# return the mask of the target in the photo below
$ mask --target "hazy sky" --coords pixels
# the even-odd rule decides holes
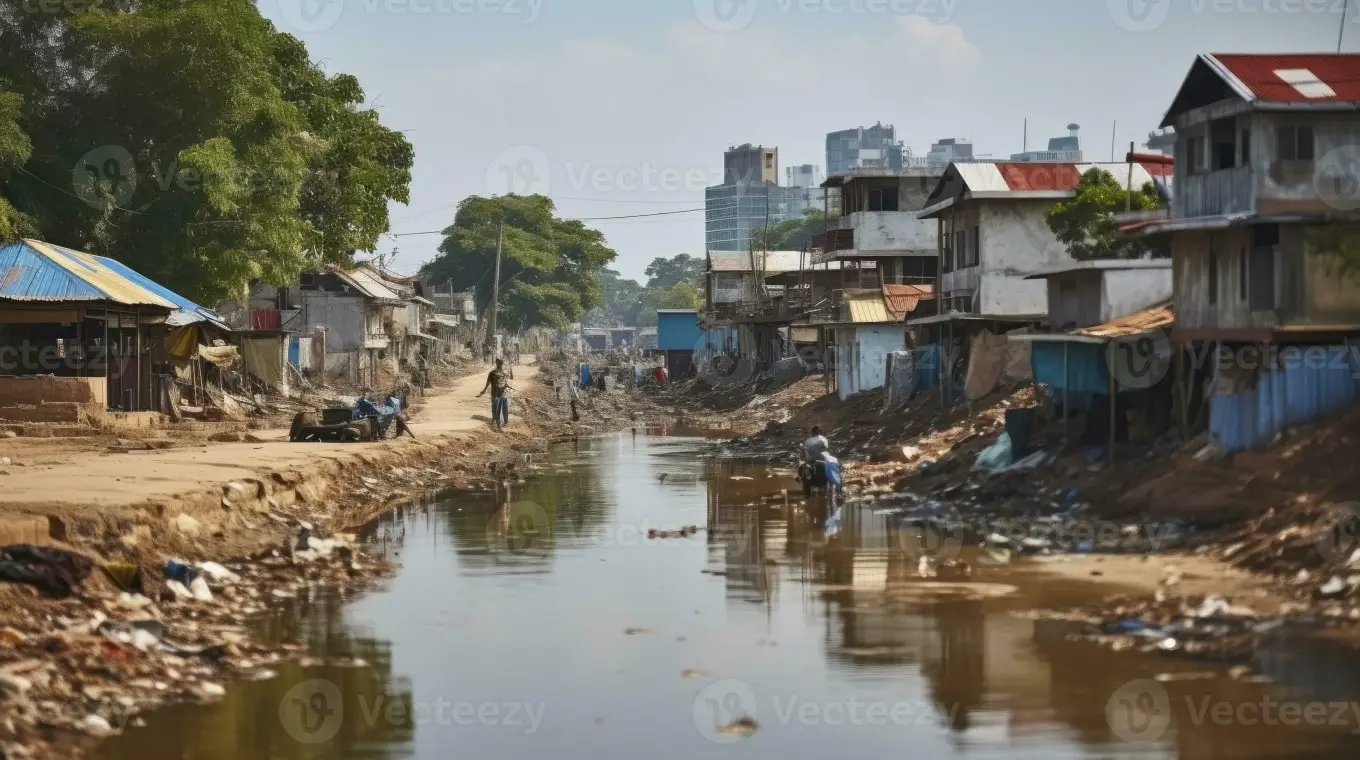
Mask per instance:
[[[1027,116],[1030,148],[1042,147],[1070,121],[1080,123],[1087,160],[1109,160],[1113,125],[1120,152],[1155,128],[1197,52],[1335,51],[1344,0],[257,0],[263,13],[302,39],[328,70],[356,74],[387,124],[406,133],[416,150],[411,206],[393,207],[394,233],[443,229],[460,199],[473,194],[540,191],[553,197],[562,216],[585,218],[701,209],[704,186],[720,182],[722,151],[745,141],[779,147],[781,166],[824,162],[825,132],[883,121],[920,155],[940,136],[972,138],[977,153],[1004,156],[1020,150]],[[617,269],[637,279],[652,257],[704,251],[702,211],[661,217],[593,222],[619,253]],[[409,273],[433,256],[440,237],[385,238],[380,251],[398,249],[393,268]],[[1360,50],[1360,0],[1346,14],[1344,51]]]

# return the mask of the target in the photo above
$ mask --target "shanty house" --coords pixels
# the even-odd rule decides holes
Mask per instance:
[[[828,177],[822,187],[840,192],[842,212],[827,232],[818,239],[813,263],[843,262],[859,270],[862,279],[849,287],[872,288],[887,284],[933,284],[937,274],[937,224],[916,217],[943,173],[941,169],[930,167],[857,169]]]
[[[107,409],[123,412],[161,412],[168,401],[173,386],[172,353],[166,339],[180,333],[189,335],[192,354],[202,340],[226,334],[226,325],[212,312],[155,283],[117,261],[34,240],[25,240],[0,247],[0,420],[15,422],[83,423]]]
[[[1354,242],[1360,234],[1360,180],[1355,171],[1360,153],[1360,54],[1205,54],[1194,60],[1161,124],[1175,127],[1176,189],[1171,218],[1135,226],[1132,234],[1168,236],[1172,253],[1176,326],[1172,339],[1184,348],[1185,367],[1180,379],[1189,388],[1212,382],[1208,422],[1223,451],[1236,451],[1269,441],[1279,430],[1355,402],[1356,391],[1347,340],[1360,333],[1360,279],[1356,278]],[[1324,358],[1307,362],[1309,352]]]
[[[1168,259],[1108,259],[1066,263],[1028,275],[1026,279],[1047,282],[1047,323],[1050,331],[1061,332],[1094,325],[1130,314],[1157,303],[1168,301],[1172,296],[1171,263]]]

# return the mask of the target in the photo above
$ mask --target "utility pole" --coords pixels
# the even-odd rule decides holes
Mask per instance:
[[[504,223],[502,218],[499,224],[494,276],[493,285],[493,298],[492,302],[488,337],[488,341],[495,341],[497,330],[497,318],[501,269],[501,263],[503,244]]]

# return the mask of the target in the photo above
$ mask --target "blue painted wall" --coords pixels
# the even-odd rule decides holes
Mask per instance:
[[[702,333],[699,327],[698,316],[697,312],[658,313],[657,348],[661,350],[693,350],[701,343]]]

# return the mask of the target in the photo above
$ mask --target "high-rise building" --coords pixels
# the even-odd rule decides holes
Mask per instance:
[[[828,176],[840,174],[859,168],[901,168],[903,164],[903,144],[896,138],[894,126],[878,123],[871,127],[860,127],[829,133],[826,138],[827,168]]]
[[[804,164],[796,166],[786,167],[786,179],[785,183],[786,187],[803,188],[819,188],[823,179],[819,166],[812,164]]]
[[[1023,162],[1081,162],[1083,158],[1078,135],[1079,125],[1072,123],[1066,126],[1070,134],[1064,136],[1052,138],[1048,141],[1048,149],[1044,151],[1028,151],[1011,155],[1011,160]]]
[[[740,146],[729,148],[724,155],[724,185],[747,184],[779,183],[778,160],[778,149],[754,145],[747,143]]]
[[[724,184],[706,188],[705,211],[706,245],[709,250],[732,251],[750,250],[751,231],[802,213],[800,203],[807,197],[804,188],[783,187],[779,185],[778,149],[746,144],[728,149],[724,155]]]
[[[957,138],[943,138],[932,144],[931,148],[926,157],[926,165],[930,167],[943,167],[955,162],[974,161],[973,146],[969,141]]]

